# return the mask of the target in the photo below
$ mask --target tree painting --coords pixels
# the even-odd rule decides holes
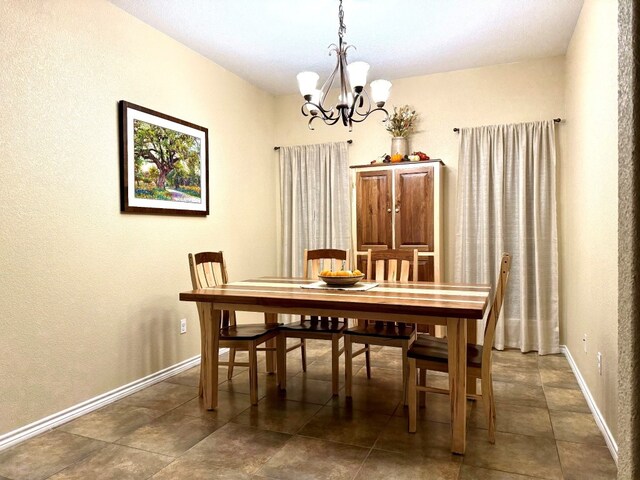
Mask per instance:
[[[194,203],[201,203],[200,175],[201,141],[198,137],[136,119],[133,121],[134,139],[134,157],[135,197],[139,198]]]

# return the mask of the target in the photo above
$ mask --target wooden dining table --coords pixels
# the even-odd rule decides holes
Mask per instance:
[[[354,291],[333,289],[325,290],[301,288],[315,281],[298,278],[264,277],[256,279],[234,282],[219,286],[180,293],[180,300],[197,302],[205,317],[201,319],[202,350],[201,354],[202,384],[201,392],[206,409],[216,409],[218,400],[218,352],[221,312],[225,310],[263,312],[267,323],[276,323],[278,314],[293,314],[403,322],[408,323],[447,326],[451,417],[451,452],[464,455],[466,445],[467,339],[467,319],[482,319],[489,304],[490,286],[452,283],[412,282],[376,282],[378,286],[366,291]],[[274,354],[267,353],[267,368],[272,370],[275,360]]]

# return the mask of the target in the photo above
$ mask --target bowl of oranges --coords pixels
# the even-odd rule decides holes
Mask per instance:
[[[364,275],[361,271],[357,270],[340,270],[336,271],[328,270],[323,271],[317,276],[329,286],[352,286],[356,284],[364,278]]]

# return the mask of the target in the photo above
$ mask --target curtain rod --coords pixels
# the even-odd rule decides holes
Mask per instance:
[[[563,120],[560,118],[555,118],[553,119],[554,123],[559,123]],[[461,130],[460,129],[456,127],[457,128],[453,128],[453,131],[457,133]]]
[[[346,141],[346,143],[351,144],[354,142],[352,141],[354,140],[350,139]],[[275,146],[273,149],[276,151],[280,149],[281,147],[279,146]]]

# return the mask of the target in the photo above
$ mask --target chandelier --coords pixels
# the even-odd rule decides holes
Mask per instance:
[[[352,131],[353,122],[362,122],[372,113],[378,111],[384,112],[385,116],[384,121],[388,120],[388,113],[383,107],[388,98],[391,84],[388,80],[376,80],[370,83],[371,99],[364,88],[366,84],[369,64],[360,61],[347,64],[347,50],[354,47],[345,43],[343,39],[346,29],[343,19],[344,14],[341,0],[339,4],[339,42],[329,46],[330,54],[335,51],[337,58],[337,63],[332,73],[326,80],[321,89],[316,88],[319,77],[318,73],[307,71],[297,74],[298,85],[305,102],[301,107],[302,115],[310,117],[308,124],[309,129],[313,130],[312,122],[317,119],[322,119],[326,125],[333,125],[340,121]],[[339,91],[336,104],[332,106],[327,104],[327,97],[337,77],[339,81]]]

